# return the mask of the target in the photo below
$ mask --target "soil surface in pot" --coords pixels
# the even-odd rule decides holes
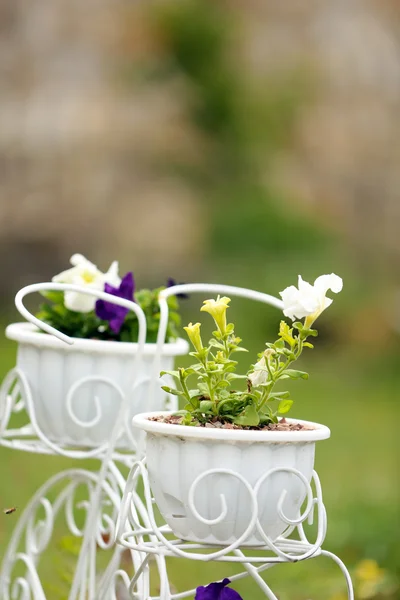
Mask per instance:
[[[220,421],[216,419],[210,422],[204,424],[196,423],[195,427],[216,428],[238,430],[274,431],[307,431],[314,430],[314,427],[313,427],[298,423],[288,423],[285,418],[281,418],[278,423],[272,423],[262,426],[240,426],[228,422]],[[182,420],[182,415],[173,415],[162,415],[149,418],[149,420],[169,424],[180,425]]]

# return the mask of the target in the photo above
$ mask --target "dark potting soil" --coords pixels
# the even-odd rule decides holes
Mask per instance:
[[[299,423],[288,423],[285,418],[281,418],[278,423],[270,423],[269,425],[259,426],[241,426],[215,419],[212,421],[204,424],[198,423],[194,427],[200,427],[222,429],[244,430],[267,431],[309,431],[315,429],[313,427]],[[182,415],[164,415],[152,417],[149,420],[163,423],[181,425]]]

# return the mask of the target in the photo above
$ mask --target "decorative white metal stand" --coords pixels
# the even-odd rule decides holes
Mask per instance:
[[[101,462],[98,473],[76,467],[59,473],[46,482],[35,494],[22,513],[4,555],[0,576],[0,599],[5,600],[47,600],[38,571],[41,556],[51,542],[57,516],[63,514],[70,534],[81,540],[81,548],[68,598],[72,600],[122,600],[129,597],[138,600],[176,600],[195,596],[195,589],[177,593],[170,589],[166,558],[185,558],[205,562],[213,561],[243,564],[244,572],[230,576],[231,582],[251,576],[269,600],[278,600],[260,574],[279,563],[300,561],[322,555],[330,557],[339,565],[346,579],[349,600],[354,600],[350,576],[341,559],[321,548],[326,532],[326,516],[318,474],[313,474],[314,490],[301,474],[291,469],[294,476],[299,476],[305,487],[306,507],[296,520],[288,519],[282,512],[283,497],[277,507],[281,518],[287,525],[286,531],[276,540],[269,539],[258,522],[257,490],[271,473],[265,473],[253,488],[237,473],[230,471],[229,475],[240,480],[249,493],[249,529],[233,544],[223,548],[176,539],[167,525],[160,523],[155,514],[142,443],[126,423],[130,398],[140,375],[140,366],[146,338],[146,320],[138,304],[97,291],[64,284],[37,284],[23,289],[17,294],[16,303],[19,312],[30,322],[67,343],[74,343],[71,339],[33,317],[23,305],[23,299],[26,294],[43,290],[69,290],[90,294],[133,310],[139,320],[139,339],[134,359],[136,368],[128,389],[121,389],[117,382],[107,381],[117,392],[120,398],[120,407],[107,444],[93,448],[76,448],[51,440],[41,431],[37,421],[30,383],[22,370],[16,367],[4,379],[0,392],[0,445],[25,452],[60,455],[76,459],[95,458]],[[225,294],[251,299],[282,308],[280,300],[266,294],[236,287],[206,284],[186,284],[169,288],[160,293],[160,321],[149,396],[159,383],[160,357],[165,340],[168,318],[167,296],[183,293]],[[247,535],[255,526],[265,544],[249,554],[249,548],[242,545]],[[107,567],[100,574],[96,573],[96,556],[99,549],[110,549],[112,555]],[[304,530],[304,524],[313,520],[315,511],[318,522],[315,542],[309,542]],[[121,557],[129,551],[134,574],[130,576],[121,566]],[[159,591],[158,596],[150,596],[150,576],[158,571]],[[121,451],[118,442],[124,434],[130,441],[132,452]],[[13,428],[13,417],[19,413],[26,413],[26,423]],[[197,511],[192,494],[192,511],[201,522],[207,522]],[[75,513],[80,510],[85,515],[83,526],[78,524]],[[81,382],[75,382],[66,399],[74,392]],[[223,511],[215,522],[221,522],[226,516]],[[151,570],[149,561],[152,556],[155,560]],[[137,489],[144,489],[144,496]]]
[[[349,600],[353,600],[353,592],[350,576],[343,562],[333,554],[322,549],[322,544],[325,538],[327,522],[321,487],[317,473],[313,471],[312,482],[308,483],[299,471],[289,468],[272,469],[264,474],[253,487],[239,474],[232,470],[219,470],[239,480],[249,494],[248,503],[249,508],[248,527],[235,542],[221,548],[208,544],[200,544],[175,538],[168,525],[158,524],[154,511],[154,505],[145,460],[135,462],[127,481],[118,521],[117,537],[118,543],[133,551],[138,562],[135,575],[131,581],[129,591],[134,599],[150,598],[150,571],[148,567],[150,557],[155,556],[160,585],[160,593],[156,596],[151,596],[152,600],[175,600],[194,596],[196,588],[180,593],[173,593],[170,588],[166,563],[166,558],[183,558],[204,562],[213,561],[242,564],[246,570],[241,573],[231,576],[229,580],[234,581],[251,576],[269,600],[279,600],[259,574],[279,563],[296,562],[323,555],[331,558],[339,565],[346,579]],[[306,507],[297,519],[288,519],[282,509],[284,494],[279,501],[278,508],[279,517],[288,525],[286,531],[275,540],[271,540],[264,532],[259,521],[258,492],[264,481],[276,471],[285,472],[300,478],[304,486]],[[195,504],[195,490],[201,481],[218,472],[218,469],[212,469],[198,477],[194,482],[188,496],[190,509],[200,522],[209,524],[210,521],[201,516]],[[254,527],[264,540],[264,545],[251,548],[243,545]],[[316,538],[314,542],[309,541],[304,530],[304,524],[313,524],[316,512],[317,528]],[[227,515],[223,508],[226,503],[221,496],[222,509],[218,518],[211,520],[214,525],[223,522]],[[137,490],[139,480],[144,490],[144,502]]]

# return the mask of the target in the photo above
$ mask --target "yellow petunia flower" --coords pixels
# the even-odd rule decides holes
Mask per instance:
[[[204,301],[203,305],[200,310],[204,312],[208,312],[213,318],[221,334],[224,335],[226,331],[226,311],[228,307],[231,300],[227,297],[218,297],[217,300],[211,299]]]

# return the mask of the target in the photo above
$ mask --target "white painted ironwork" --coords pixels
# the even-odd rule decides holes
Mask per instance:
[[[69,532],[81,541],[81,548],[68,598],[72,600],[117,600],[130,597],[136,600],[176,600],[195,596],[195,589],[177,593],[172,591],[169,583],[166,557],[187,558],[203,562],[214,561],[243,564],[244,572],[230,576],[231,582],[251,576],[269,600],[278,600],[260,574],[278,563],[304,560],[322,555],[328,556],[336,562],[346,577],[349,600],[353,600],[351,580],[346,567],[335,555],[321,549],[326,531],[326,517],[319,480],[315,472],[313,478],[315,492],[302,474],[291,468],[292,475],[299,477],[305,490],[306,507],[296,520],[288,519],[283,512],[283,497],[278,506],[279,515],[287,524],[287,530],[276,540],[272,540],[263,532],[258,519],[258,492],[263,482],[273,471],[266,472],[253,488],[239,473],[228,472],[245,486],[249,499],[249,525],[243,536],[225,548],[193,543],[171,538],[171,530],[165,525],[157,526],[141,441],[133,435],[127,417],[130,397],[141,381],[141,363],[145,352],[146,324],[144,313],[137,304],[99,291],[67,284],[44,283],[27,286],[16,295],[17,309],[27,321],[71,346],[75,341],[34,317],[22,303],[27,294],[46,290],[73,291],[91,295],[134,311],[139,321],[138,343],[125,346],[135,346],[133,374],[128,387],[122,389],[118,382],[105,377],[87,375],[75,381],[67,392],[65,401],[67,417],[84,431],[96,426],[101,418],[101,406],[97,398],[93,397],[95,409],[93,418],[84,421],[74,410],[74,393],[87,382],[101,382],[114,390],[118,404],[115,421],[106,442],[95,447],[75,446],[48,437],[39,427],[31,385],[23,370],[16,367],[6,376],[0,389],[0,445],[26,452],[60,455],[75,459],[96,458],[101,462],[99,472],[93,472],[83,469],[69,469],[54,476],[39,489],[22,512],[4,556],[0,577],[0,598],[7,600],[47,600],[38,571],[41,554],[49,547],[57,516],[63,514]],[[226,294],[255,300],[282,309],[282,301],[267,294],[236,287],[208,284],[185,284],[168,288],[159,293],[160,321],[148,391],[150,399],[159,384],[159,374],[168,321],[167,297],[181,293]],[[240,546],[246,534],[256,527],[264,542],[256,556]],[[100,549],[110,549],[113,553],[108,565],[101,574],[96,574],[96,555]],[[303,527],[304,521],[312,521],[314,512],[319,520],[315,542],[309,542]],[[160,590],[158,596],[150,596],[150,574],[154,568],[158,571]],[[194,491],[202,480],[198,477],[193,484],[189,500],[193,512],[201,522],[205,520],[196,508]],[[121,556],[129,552],[135,575],[131,578],[121,565]],[[13,427],[14,414],[26,412],[26,424]],[[119,443],[123,435],[129,440],[130,452],[122,451]],[[226,504],[222,495],[220,516],[214,522],[222,521],[226,516]],[[79,526],[75,517],[76,510],[84,511],[83,525]],[[77,490],[84,488],[86,498],[77,500]],[[137,490],[140,478],[144,491],[144,499]],[[154,557],[155,567],[149,568],[150,557]],[[298,532],[298,540],[289,537]]]
[[[288,468],[271,469],[264,474],[253,487],[237,472],[227,469],[222,470],[211,469],[196,479],[189,492],[189,505],[192,512],[200,522],[211,522],[199,514],[195,502],[195,490],[202,478],[206,478],[216,472],[227,474],[239,480],[249,495],[248,504],[249,508],[248,527],[234,543],[224,547],[219,547],[186,541],[174,537],[171,529],[165,524],[161,525],[157,522],[148,474],[144,459],[134,464],[126,483],[118,520],[117,533],[117,542],[142,557],[128,588],[133,598],[151,600],[174,600],[191,597],[195,594],[195,589],[177,593],[171,591],[169,583],[166,558],[183,558],[203,562],[242,563],[246,571],[229,577],[232,582],[250,575],[264,592],[268,600],[277,600],[272,591],[259,574],[279,563],[297,562],[323,555],[331,558],[340,566],[346,581],[349,600],[354,600],[353,589],[349,573],[342,561],[330,552],[324,551],[321,547],[326,535],[327,521],[325,508],[323,502],[321,485],[317,474],[314,470],[311,483],[296,469]],[[304,486],[306,495],[306,506],[296,519],[288,519],[282,511],[284,492],[278,502],[278,511],[288,526],[285,532],[275,540],[271,540],[263,531],[259,519],[258,492],[265,480],[277,471],[286,472],[300,478]],[[152,574],[148,567],[150,556],[154,556],[160,583],[160,594],[156,596],[140,596],[141,590],[150,590],[150,578]],[[251,548],[241,546],[255,526],[264,539],[265,544]],[[312,525],[316,516],[317,528],[315,541],[309,541],[303,525]],[[226,502],[222,495],[221,500],[221,513],[212,523],[220,523],[227,517]],[[137,490],[139,481],[144,491],[144,500]]]
[[[82,459],[91,458],[102,458],[109,447],[107,443],[91,449],[70,448],[49,439],[43,432],[37,423],[34,403],[30,386],[23,371],[16,367],[7,374],[0,388],[0,445],[11,448],[35,453],[50,454],[58,454],[66,457]],[[73,411],[73,397],[78,387],[89,381],[94,381],[107,384],[115,390],[121,404],[124,402],[125,394],[117,384],[111,380],[101,377],[88,377],[77,380],[67,393],[66,398],[67,413],[71,420],[79,424],[83,429],[95,425],[95,420],[90,423],[79,422]],[[11,428],[13,414],[26,412],[27,423],[17,428]],[[129,436],[132,449],[136,451],[136,439],[133,438],[131,428],[125,422],[119,434]],[[125,455],[114,448],[113,457],[118,460],[124,460]],[[96,420],[102,419],[100,409],[96,396],[93,400],[97,408]]]

